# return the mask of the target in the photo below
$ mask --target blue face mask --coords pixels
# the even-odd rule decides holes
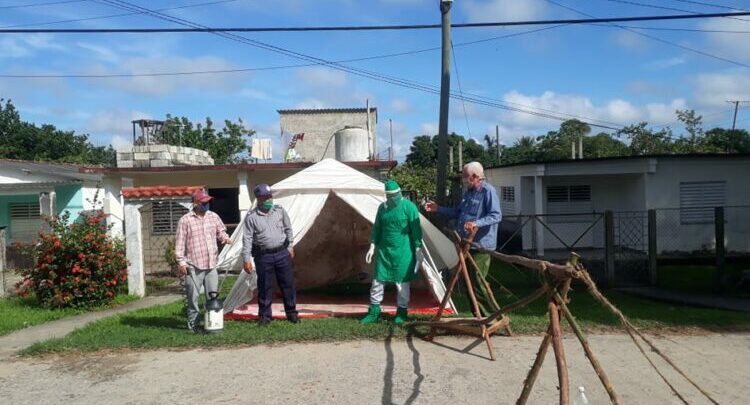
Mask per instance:
[[[204,203],[200,204],[201,210],[205,212],[209,211],[210,207],[210,203],[206,202],[208,203]]]

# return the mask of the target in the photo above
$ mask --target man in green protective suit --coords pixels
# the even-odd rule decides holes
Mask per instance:
[[[370,263],[375,254],[375,269],[370,294],[370,305],[367,316],[362,319],[361,324],[370,324],[378,321],[381,311],[380,305],[383,299],[385,283],[394,283],[398,291],[397,300],[397,312],[393,323],[402,324],[407,320],[410,294],[410,281],[417,277],[418,264],[422,257],[422,234],[418,209],[412,202],[402,197],[398,183],[392,180],[385,182],[386,201],[379,206],[373,226],[371,236],[371,244],[366,256],[366,262]]]

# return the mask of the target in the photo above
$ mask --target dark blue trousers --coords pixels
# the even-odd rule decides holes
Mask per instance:
[[[294,286],[293,271],[293,265],[291,257],[287,250],[283,250],[279,252],[268,254],[263,254],[255,258],[255,264],[258,277],[257,282],[258,289],[259,319],[272,320],[272,311],[271,306],[272,302],[273,282],[272,278],[274,274],[279,287],[283,295],[284,308],[287,316],[298,313],[296,309],[296,291]]]

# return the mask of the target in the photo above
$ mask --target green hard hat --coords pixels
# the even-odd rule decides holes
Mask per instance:
[[[395,181],[393,180],[389,180],[385,182],[385,190],[386,194],[392,194],[397,193],[401,191],[399,184]]]

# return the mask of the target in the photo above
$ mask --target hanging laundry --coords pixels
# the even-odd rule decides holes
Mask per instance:
[[[271,139],[253,139],[251,150],[251,157],[261,160],[271,160],[272,158]]]

